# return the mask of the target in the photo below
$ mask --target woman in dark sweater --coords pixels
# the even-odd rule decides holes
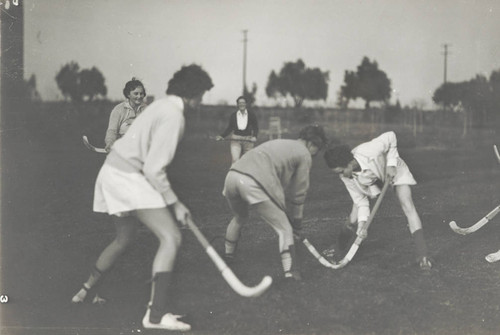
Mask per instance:
[[[257,138],[258,132],[258,122],[254,113],[247,110],[246,107],[246,99],[241,95],[237,100],[238,110],[230,115],[228,126],[222,134],[216,137],[216,140],[222,140],[232,133],[230,149],[233,163],[237,161],[242,155],[253,148]]]

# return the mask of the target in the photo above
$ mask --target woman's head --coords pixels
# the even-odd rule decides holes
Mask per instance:
[[[330,169],[346,168],[348,165],[354,158],[350,148],[346,145],[340,145],[329,149],[325,151],[324,157],[327,165]]]
[[[128,100],[131,107],[135,109],[142,104],[145,96],[146,96],[146,92],[144,86],[140,80],[133,78],[127,82],[123,90],[123,94]]]
[[[236,99],[237,104],[238,108],[240,111],[244,111],[246,109],[247,101],[246,103],[246,98],[243,96],[241,96]]]
[[[126,83],[124,88],[123,91],[125,98],[129,99],[130,93],[136,89],[138,88],[142,88],[143,96],[143,97],[146,96],[146,91],[144,86],[142,82],[133,77],[131,80]]]
[[[324,148],[326,146],[327,142],[326,136],[323,127],[322,127],[318,125],[312,125],[302,128],[299,134],[299,139],[301,139],[314,145],[320,150]]]
[[[178,71],[174,75],[169,81],[166,94],[179,96],[180,98],[193,99],[202,96],[205,92],[209,90],[214,86],[210,77],[199,65],[193,64],[188,66],[184,66]]]

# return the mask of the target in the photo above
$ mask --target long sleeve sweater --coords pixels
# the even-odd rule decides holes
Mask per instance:
[[[312,158],[310,153],[304,144],[297,140],[281,139],[266,142],[258,146],[244,155],[236,162],[231,166],[231,170],[247,175],[254,179],[263,189],[267,194],[282,210],[286,210],[285,192],[289,194],[289,200],[292,206],[292,213],[294,218],[302,218],[304,204],[309,186],[309,174],[312,163]]]
[[[257,118],[255,114],[251,111],[247,111],[248,115],[248,120],[246,129],[240,130],[238,129],[237,120],[237,111],[231,114],[229,118],[228,126],[220,136],[224,137],[228,136],[232,131],[234,135],[245,136],[252,136],[257,137],[259,131]]]
[[[173,161],[177,146],[184,133],[185,121],[183,112],[184,106],[182,99],[176,96],[168,96],[165,98],[157,100],[147,107],[143,113],[136,119],[124,136],[115,142],[106,162],[112,164],[116,167],[141,173],[146,177],[148,181],[163,197],[167,205],[171,205],[177,201],[177,197],[167,177],[166,167]]]

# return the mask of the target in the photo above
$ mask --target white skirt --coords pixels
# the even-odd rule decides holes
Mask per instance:
[[[397,171],[396,175],[393,180],[393,184],[394,186],[401,185],[416,185],[417,183],[409,169],[407,165],[402,158],[398,157],[397,167]]]
[[[105,163],[101,168],[97,177],[94,194],[93,211],[98,212],[107,213],[111,215],[125,216],[136,210],[141,209],[162,208],[167,206],[162,196],[147,180],[144,175],[136,172],[125,172]]]

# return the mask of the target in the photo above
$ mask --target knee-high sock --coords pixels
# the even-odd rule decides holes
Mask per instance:
[[[88,289],[90,289],[94,287],[99,281],[103,274],[103,272],[99,270],[95,265],[94,267],[91,271],[90,275],[88,279],[84,284]]]
[[[284,272],[286,273],[292,271],[297,270],[296,257],[295,246],[293,245],[289,245],[287,249],[283,250],[281,253],[281,260]]]
[[[164,314],[170,312],[171,305],[172,291],[171,285],[172,283],[172,272],[159,272],[154,275],[152,286],[152,290],[151,294],[152,298],[150,309],[150,322],[155,323],[159,323]]]
[[[423,231],[422,229],[418,229],[412,234],[414,241],[416,250],[417,258],[420,259],[423,257],[427,257],[427,248],[426,243],[424,237]]]

